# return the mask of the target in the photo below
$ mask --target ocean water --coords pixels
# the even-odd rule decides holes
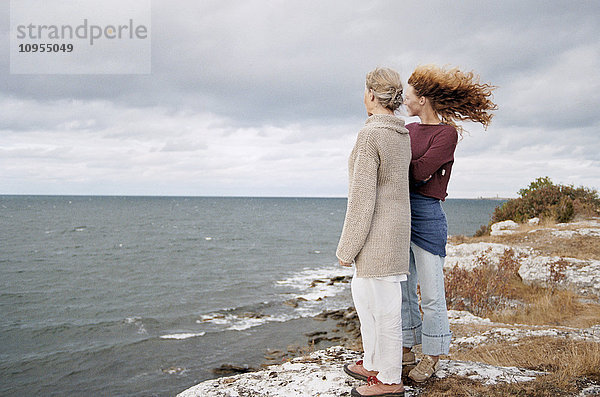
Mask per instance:
[[[82,395],[171,396],[203,380],[216,376],[210,370],[226,363],[259,366],[267,348],[284,348],[320,326],[312,317],[322,311],[348,307],[351,303],[348,284],[310,283],[352,273],[336,264],[335,251],[345,212],[346,199],[278,198],[235,198],[0,196],[0,396],[45,395]],[[444,204],[451,234],[473,234],[489,217],[501,200],[447,200]],[[297,307],[286,305],[285,301],[304,297]]]

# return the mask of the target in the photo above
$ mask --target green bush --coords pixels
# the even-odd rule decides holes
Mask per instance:
[[[530,183],[529,187],[518,191],[520,197],[509,200],[502,205],[496,208],[492,216],[491,224],[506,220],[511,220],[522,223],[534,217],[549,219],[562,223],[570,221],[576,216],[596,216],[600,214],[600,198],[596,190],[583,187],[576,188],[572,185],[554,185],[549,177],[540,177]]]

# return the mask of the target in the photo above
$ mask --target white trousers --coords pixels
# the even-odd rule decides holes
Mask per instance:
[[[352,280],[351,288],[354,304],[360,321],[363,346],[364,352],[363,367],[370,371],[379,371],[377,377],[381,382],[389,384],[401,384],[402,364],[402,343],[403,339],[401,310],[402,306],[402,289],[399,276],[380,278],[360,278],[355,275]]]

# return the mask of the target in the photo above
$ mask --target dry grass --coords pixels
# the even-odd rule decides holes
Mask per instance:
[[[585,341],[576,341],[562,338],[540,337],[528,337],[520,340],[516,343],[512,342],[503,342],[496,344],[479,346],[467,351],[458,352],[453,355],[453,359],[483,362],[493,365],[506,366],[514,366],[548,372],[548,375],[540,377],[534,382],[530,382],[534,388],[538,388],[542,391],[546,390],[545,385],[552,385],[553,388],[561,390],[562,394],[574,392],[575,381],[582,378],[594,381],[600,381],[600,343]],[[542,393],[532,395],[546,395]]]
[[[576,395],[584,384],[600,381],[600,343],[586,342],[579,342],[562,339],[550,338],[529,338],[521,340],[519,344],[503,343],[479,347],[464,353],[453,355],[455,359],[485,362],[492,365],[515,366],[548,372],[548,375],[541,376],[530,382],[485,386],[478,382],[459,377],[452,377],[428,383],[424,391],[421,395],[430,397],[451,396],[537,396]]]
[[[582,259],[587,259],[600,260],[600,237],[580,236],[574,236],[570,238],[556,239],[541,238],[536,240],[535,244],[531,244],[532,248],[553,256],[566,257],[574,257]]]
[[[570,237],[560,237],[552,235],[552,229],[556,224],[546,222],[542,225],[536,226],[524,225],[520,225],[515,234],[500,236],[485,236],[475,237],[455,236],[450,239],[451,242],[456,244],[465,243],[488,242],[517,246],[521,245],[525,245],[538,251],[544,255],[549,256],[566,257],[584,259],[600,260],[600,237],[596,236],[592,236],[574,235]],[[560,230],[573,230],[577,227],[564,227]]]
[[[536,250],[546,256],[552,256],[599,260],[600,258],[600,237],[575,235],[568,238],[561,238],[553,235],[548,231],[538,231],[526,235],[520,234],[501,236],[487,236],[475,238],[462,238],[462,242],[490,242],[511,245],[525,245]]]
[[[552,290],[539,287],[527,286],[519,282],[514,282],[513,298],[518,299],[524,303],[520,307],[488,312],[486,316],[495,322],[537,325],[555,325],[584,328],[600,323],[600,305],[583,301],[582,297],[570,291],[560,290]]]
[[[489,386],[485,386],[478,382],[456,376],[452,376],[441,380],[437,380],[427,385],[427,388],[419,395],[425,397],[493,397],[516,396],[539,397],[549,397],[575,395],[578,389],[577,387],[573,386],[563,389],[552,383],[547,381],[542,377],[534,381],[525,383],[500,384]]]

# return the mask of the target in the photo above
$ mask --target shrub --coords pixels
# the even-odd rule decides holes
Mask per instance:
[[[534,191],[539,189],[553,186],[553,183],[550,178],[546,176],[547,177],[540,177],[530,183],[529,187],[522,189],[521,188],[518,192],[519,196],[523,197]]]
[[[576,215],[587,216],[592,216],[600,214],[600,198],[596,190],[583,187],[576,188],[571,185],[556,185],[547,177],[540,177],[530,183],[529,187],[519,190],[520,197],[509,200],[502,205],[496,208],[492,216],[491,224],[509,219],[521,223],[531,218],[536,217],[554,220],[561,223],[571,221]]]
[[[484,236],[489,234],[490,230],[488,225],[481,225],[479,230],[477,230],[473,236],[474,237],[479,237]]]
[[[476,258],[475,263],[476,267],[471,271],[460,268],[456,265],[445,274],[445,287],[447,303],[449,308],[459,310],[467,310],[477,315],[483,315],[504,305],[512,295],[513,291],[511,286],[513,281],[520,278],[518,272],[520,264],[513,250],[507,248],[501,257],[497,266],[490,262],[486,252]]]

